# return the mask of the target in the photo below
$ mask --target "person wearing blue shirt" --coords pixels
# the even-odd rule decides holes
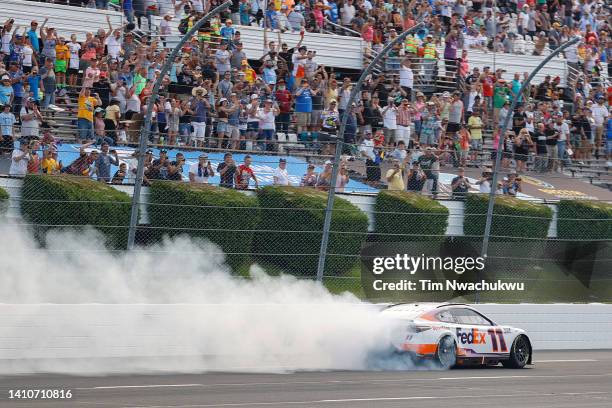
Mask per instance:
[[[30,30],[26,33],[30,42],[32,48],[37,55],[40,51],[40,48],[39,37],[37,33],[38,25],[37,21],[32,19],[31,23]]]
[[[225,25],[220,30],[220,35],[225,39],[231,41],[234,39],[235,33],[236,30],[232,26],[232,21],[231,19],[227,19]]]
[[[16,124],[16,120],[15,115],[11,112],[10,105],[6,104],[1,107],[0,114],[0,131],[1,135],[0,142],[0,154],[6,152],[11,153],[14,148],[14,125]]]
[[[29,91],[36,102],[40,102],[40,90],[42,87],[42,81],[41,77],[38,72],[38,68],[34,67],[31,73],[27,76],[27,80],[29,87]]]
[[[334,0],[330,0],[328,4],[329,9],[327,10],[326,11],[327,18],[333,23],[337,24],[339,14],[338,12],[338,8],[337,4]]]
[[[13,87],[11,85],[11,78],[6,74],[2,76],[0,83],[0,105],[11,105],[14,93]]]
[[[310,123],[312,110],[312,96],[313,92],[307,80],[302,79],[300,86],[295,93],[295,107],[297,131],[298,135],[304,140],[307,138],[306,130]]]
[[[606,142],[607,144],[606,148],[607,152],[607,160],[612,160],[612,109],[611,109],[607,124],[607,138]]]
[[[13,107],[13,112],[15,116],[19,116],[24,98],[23,73],[19,68],[19,64],[15,62],[11,62],[8,73],[12,83],[13,91],[14,98],[12,103]]]
[[[522,97],[518,94],[521,87],[520,74],[515,72],[514,77],[514,78],[511,83],[511,90],[510,99],[513,100],[514,96],[519,96],[518,103],[522,103]]]

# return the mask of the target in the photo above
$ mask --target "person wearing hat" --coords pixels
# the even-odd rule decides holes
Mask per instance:
[[[26,138],[31,137],[35,137],[35,138],[39,136],[39,125],[43,122],[43,118],[34,99],[29,96],[21,108],[20,114],[21,126],[21,137]]]
[[[331,185],[331,179],[333,168],[333,164],[331,160],[325,161],[323,171],[318,175],[316,185],[316,189],[323,191],[328,191]]]
[[[273,185],[287,186],[291,185],[288,174],[287,169],[287,160],[284,158],[280,158],[278,167],[275,170],[273,176]]]
[[[276,118],[280,112],[277,105],[270,99],[266,99],[264,102],[264,106],[258,109],[257,116],[260,121],[260,126],[263,138],[265,140],[263,148],[267,151],[273,150],[274,145],[270,143],[274,137],[276,128],[275,127]]]
[[[222,40],[220,45],[215,54],[215,65],[218,72],[220,76],[223,76],[225,72],[231,72],[231,68],[230,59],[231,55],[228,49],[228,40]]]
[[[235,29],[232,25],[232,21],[231,19],[227,19],[225,20],[225,24],[220,30],[220,36],[224,39],[228,41],[234,41]]]
[[[195,183],[207,184],[209,180],[209,177],[214,177],[215,173],[211,163],[206,153],[201,153],[198,158],[198,162],[193,164],[189,168],[189,178],[190,182]]]
[[[16,124],[16,120],[15,116],[11,111],[11,107],[8,103],[0,107],[0,155],[4,153],[11,153],[14,148],[14,125]]]
[[[8,74],[4,73],[0,78],[0,105],[11,105],[13,101],[14,97],[14,90],[11,83],[12,83],[11,79]]]
[[[594,122],[594,141],[595,157],[599,157],[599,153],[601,148],[604,131],[604,128],[608,125],[608,121],[609,113],[608,109],[605,105],[605,99],[603,95],[599,95],[596,100],[596,104],[593,104],[590,108]]]
[[[435,44],[433,39],[433,35],[429,34],[425,39],[425,43],[423,47],[423,56],[422,65],[424,73],[424,77],[427,84],[433,80],[435,63],[436,65],[438,58],[438,52]]]
[[[301,187],[316,187],[318,178],[317,172],[316,174],[315,169],[315,165],[311,163],[312,164],[308,164],[306,172],[302,177],[300,184]]]
[[[193,111],[191,123],[193,130],[192,136],[194,145],[197,147],[204,147],[205,142],[206,126],[207,117],[208,117],[211,105],[206,96],[208,92],[205,88],[200,86],[193,88],[192,93],[193,97],[190,101],[190,110]]]

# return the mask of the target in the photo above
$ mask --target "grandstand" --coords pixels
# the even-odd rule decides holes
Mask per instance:
[[[306,157],[319,165],[323,163],[330,152],[324,137],[314,140],[312,135],[323,134],[321,112],[334,97],[344,111],[342,85],[346,77],[352,82],[364,65],[378,51],[363,36],[345,35],[358,33],[345,26],[341,31],[331,26],[301,36],[299,31],[259,27],[255,25],[235,25],[234,29],[241,32],[242,49],[249,65],[243,71],[250,76],[252,67],[267,87],[260,82],[251,81],[238,92],[245,118],[253,90],[262,104],[270,97],[277,103],[276,83],[282,76],[290,85],[295,82],[296,72],[289,72],[292,61],[281,61],[264,54],[265,40],[288,44],[289,49],[299,43],[317,54],[305,68],[320,71],[326,84],[336,79],[340,90],[321,89],[332,94],[324,99],[322,108],[317,110],[319,123],[308,123],[300,127],[300,114],[293,115],[297,105],[291,104],[289,113],[276,118],[276,134],[263,145],[267,154],[287,154]],[[443,93],[459,90],[466,110],[470,102],[470,74],[473,68],[489,66],[495,89],[506,81],[510,82],[514,73],[530,72],[545,56],[513,54],[482,49],[466,49],[468,72],[461,72],[458,61],[445,59],[445,38],[440,38],[435,66],[429,69],[420,55],[410,56],[403,49],[377,68],[368,85],[369,97],[395,94],[395,103],[401,101],[405,78],[400,63],[406,57],[410,58],[412,78],[410,102],[417,107],[417,92],[422,91],[426,98],[433,98],[441,116],[447,115]],[[154,47],[150,41],[164,39],[167,49],[178,41],[180,18],[172,18],[163,33],[164,16],[154,16],[152,30],[127,26],[127,17],[119,10],[104,10],[19,0],[5,0],[0,14],[1,20],[14,19],[12,29],[19,24],[18,34],[34,20],[41,22],[48,17],[46,28],[54,27],[57,37],[69,38],[74,33],[83,47],[79,56],[83,62],[88,33],[97,33],[99,28],[107,32],[104,37],[110,36],[109,24],[112,29],[121,28],[121,43],[128,34],[134,38],[135,48],[148,56],[138,55],[136,66],[148,65],[142,88],[136,87],[139,108],[145,107],[144,98],[160,64],[156,56],[165,50],[161,40]],[[164,91],[164,97],[175,98],[178,105],[188,103],[193,89],[202,86],[206,91],[212,106],[205,116],[207,125],[205,149],[211,152],[231,150],[254,150],[263,146],[256,134],[236,145],[219,139],[219,112],[217,104],[224,95],[216,86],[215,71],[215,55],[220,47],[222,36],[211,29],[192,49],[184,50],[184,54],[190,54],[192,73],[183,76],[177,71]],[[598,60],[598,76],[584,70],[585,60],[578,67],[562,56],[550,62],[534,80],[534,88],[530,96],[533,106],[526,111],[538,118],[538,104],[547,103],[546,121],[556,110],[567,110],[571,118],[578,106],[586,106],[586,100],[608,93],[607,64]],[[75,86],[57,87],[55,104],[40,107],[43,127],[49,126],[51,137],[65,146],[82,141],[79,134],[78,101],[87,67],[80,63]],[[378,127],[362,112],[356,120],[355,138],[346,142],[354,145],[346,151],[352,178],[377,188],[385,188],[387,182],[383,176],[373,181],[367,167],[377,166],[379,174],[384,174],[389,164],[381,153],[375,160],[369,160],[362,151],[365,132]],[[562,160],[564,172],[553,177],[579,178],[610,188],[610,165],[601,139],[596,139],[600,146],[578,147],[590,151],[579,158],[575,155]],[[105,119],[106,127],[101,129],[102,135],[114,143],[133,147],[142,122],[142,112],[128,111],[129,98],[123,97],[121,108],[121,121],[113,126]],[[491,100],[491,106],[482,106],[484,116],[483,149],[473,154],[465,164],[476,172],[490,163],[493,135],[498,125],[493,107],[493,98],[483,94],[484,89],[476,92]],[[108,46],[97,50],[97,58],[107,65],[108,80],[95,81],[92,88],[105,94],[101,108],[107,108],[112,98],[123,92],[116,82],[123,65],[121,61],[113,69]],[[162,129],[156,128],[150,140],[152,148],[166,146],[175,137],[177,149],[191,149],[193,145],[190,123],[183,112],[177,120],[183,124],[174,137]],[[526,153],[513,152],[511,143],[506,154],[513,155],[509,169],[513,169],[525,154],[528,172],[535,169],[538,154],[535,142]],[[435,146],[440,157],[444,156],[450,173],[456,172],[458,152],[445,151],[443,132]],[[395,129],[387,129],[383,125],[387,140],[378,150],[389,155],[394,147],[388,136]],[[538,89],[547,77],[558,78],[554,85],[546,89],[543,100],[539,98]],[[238,65],[230,66],[232,87],[236,87],[243,64],[241,60]],[[575,88],[579,82],[592,88],[577,104]],[[410,134],[415,135],[422,124],[416,119],[421,112],[415,112],[409,122]],[[266,59],[273,59],[274,74],[262,72]],[[6,157],[0,169],[7,173],[11,162]],[[160,104],[158,111],[168,118],[169,110]],[[452,150],[454,135],[446,133]],[[527,41],[526,54],[535,47]],[[15,124],[15,136],[20,137],[20,128]],[[388,102],[383,98],[379,98],[382,107]],[[312,72],[301,74],[311,78]],[[590,134],[582,138],[593,139]],[[95,133],[96,139],[104,139]]]

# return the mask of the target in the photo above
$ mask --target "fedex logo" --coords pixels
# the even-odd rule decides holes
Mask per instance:
[[[464,332],[461,328],[457,328],[456,333],[457,339],[463,344],[476,344],[474,345],[482,344],[486,344],[486,332],[482,332],[475,328]]]

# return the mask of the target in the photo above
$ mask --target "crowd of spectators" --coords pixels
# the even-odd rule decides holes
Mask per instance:
[[[227,150],[274,151],[290,132],[317,154],[330,155],[341,116],[346,112],[345,154],[366,160],[366,181],[399,186],[398,173],[409,189],[437,191],[436,165],[459,167],[489,162],[498,152],[483,150],[487,135],[492,135],[492,146],[496,148],[502,122],[511,114],[511,130],[503,135],[502,165],[522,174],[528,161],[537,171],[560,171],[572,161],[609,157],[612,150],[612,128],[609,111],[612,100],[612,89],[603,80],[599,65],[612,55],[612,43],[609,39],[609,9],[596,2],[497,2],[500,13],[489,2],[437,1],[431,4],[357,1],[279,2],[264,3],[242,0],[234,4],[230,13],[214,18],[182,49],[153,104],[153,121],[149,139],[153,144]],[[152,87],[168,54],[166,40],[181,33],[173,32],[170,20],[180,20],[179,31],[183,31],[216,2],[151,0],[143,14],[134,0],[121,3],[129,18],[124,26],[114,27],[110,24],[78,42],[76,35],[61,37],[46,21],[33,20],[28,27],[19,27],[9,18],[1,29],[0,102],[1,149],[12,154],[12,174],[66,171],[111,182],[130,180],[129,163],[111,176],[110,165],[119,163],[111,146],[137,142]],[[470,35],[475,28],[490,40],[512,34],[515,27],[519,36],[545,35],[552,39],[557,28],[564,32],[559,41],[580,34],[585,40],[564,56],[582,72],[569,86],[560,87],[560,78],[547,78],[520,95],[518,91],[527,74],[469,66]],[[318,64],[316,50],[283,41],[283,30],[300,31],[301,38],[321,29],[320,11],[329,21],[359,31],[374,51],[422,18],[428,26],[409,38],[393,54],[401,61],[397,71],[370,76],[356,104],[347,104],[353,85],[350,75]],[[99,151],[88,153],[82,148],[81,162],[63,166],[53,158],[58,138],[48,120],[63,110],[75,115],[77,141],[85,146],[99,145]],[[455,92],[420,93],[414,81],[421,69],[439,58],[445,59],[446,69],[462,79]],[[145,178],[204,180],[222,170],[200,165],[194,173],[178,160],[151,158]],[[236,22],[266,26],[260,59],[247,59]],[[381,162],[397,159],[397,172],[380,177]],[[248,170],[243,170],[234,186],[249,184]],[[165,16],[158,28],[150,27],[150,15]],[[317,175],[314,184],[324,189],[325,176]],[[287,15],[288,26],[278,23],[278,13]],[[518,110],[509,112],[509,104],[518,98]],[[85,2],[103,8],[109,5],[104,1]],[[436,44],[444,43],[444,55],[439,57]],[[17,150],[13,146],[17,137],[24,141]],[[304,20],[295,24],[295,12]],[[308,176],[303,185],[313,184]],[[541,28],[543,19],[551,24]]]

